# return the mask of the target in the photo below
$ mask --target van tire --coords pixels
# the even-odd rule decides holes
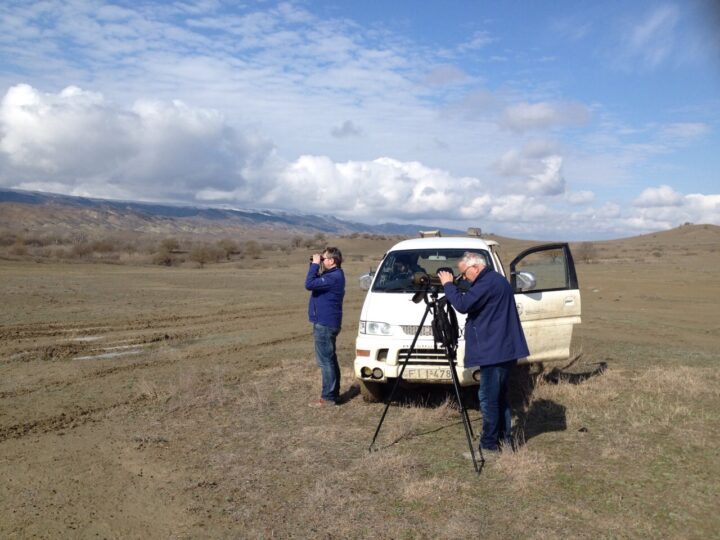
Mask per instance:
[[[360,391],[363,401],[370,403],[377,403],[383,401],[385,394],[385,389],[386,385],[381,383],[359,380]]]

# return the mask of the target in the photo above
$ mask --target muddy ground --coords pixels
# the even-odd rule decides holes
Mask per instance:
[[[720,530],[720,446],[718,348],[720,341],[720,228],[698,226],[626,240],[596,243],[595,261],[577,264],[583,303],[583,323],[574,336],[573,349],[583,355],[573,372],[589,372],[601,361],[609,366],[602,375],[552,384],[539,378],[527,406],[514,412],[523,434],[520,450],[486,466],[478,478],[463,458],[464,436],[453,402],[436,393],[408,392],[402,404],[391,408],[377,453],[366,451],[383,406],[363,404],[351,376],[354,340],[363,295],[355,282],[389,246],[381,241],[338,240],[348,256],[344,328],[339,341],[346,404],[330,411],[307,408],[320,389],[306,312],[307,293],[302,289],[308,254],[302,251],[194,268],[0,261],[0,538],[405,538],[708,537]],[[507,260],[521,242],[503,248]],[[479,430],[478,412],[470,414]]]

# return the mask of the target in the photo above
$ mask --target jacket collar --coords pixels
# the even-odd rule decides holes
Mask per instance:
[[[481,278],[489,273],[492,269],[491,267],[486,265],[482,271],[478,274],[478,276],[473,283],[473,284],[478,282]]]

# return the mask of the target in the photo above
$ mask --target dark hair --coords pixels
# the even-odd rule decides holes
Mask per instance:
[[[333,258],[337,267],[341,267],[343,260],[342,254],[340,250],[336,247],[326,247],[324,251],[328,256],[327,258]]]

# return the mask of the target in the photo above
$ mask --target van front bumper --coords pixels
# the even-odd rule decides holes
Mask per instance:
[[[386,362],[375,360],[365,357],[355,357],[354,368],[355,375],[358,379],[370,382],[385,383],[390,379],[398,378],[403,367],[403,363],[393,365]],[[402,373],[402,378],[408,382],[437,384],[442,383],[452,383],[452,377],[449,363],[428,365],[424,364],[415,364],[410,362]],[[467,368],[458,365],[456,369],[460,386],[478,385],[479,381],[479,367]]]

